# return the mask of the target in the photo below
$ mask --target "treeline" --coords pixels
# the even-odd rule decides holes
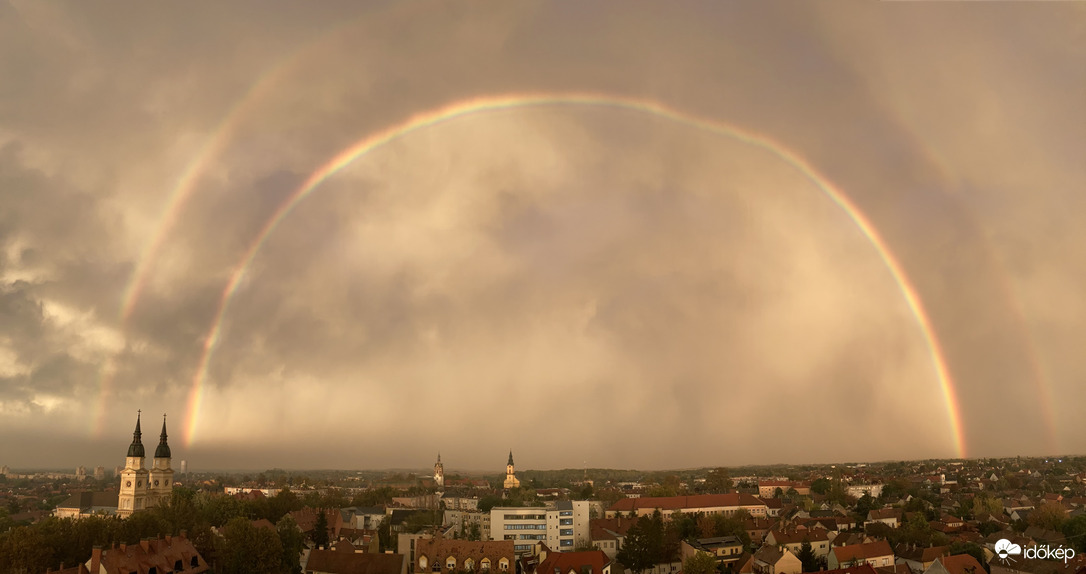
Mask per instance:
[[[174,490],[170,503],[138,512],[126,519],[110,516],[95,516],[79,519],[51,517],[29,526],[16,526],[0,534],[0,572],[42,573],[49,567],[71,566],[88,561],[93,546],[98,545],[106,549],[119,544],[135,544],[145,538],[157,538],[166,535],[178,536],[183,530],[199,553],[221,573],[267,572],[272,573],[301,572],[297,562],[306,539],[289,513],[312,503],[313,508],[337,508],[335,496],[310,493],[303,498],[286,489],[271,498],[245,499],[180,488]],[[251,521],[264,518],[275,524],[275,530],[255,527]]]

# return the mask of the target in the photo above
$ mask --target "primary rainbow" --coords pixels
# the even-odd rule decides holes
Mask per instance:
[[[546,106],[579,106],[615,108],[645,113],[687,126],[736,140],[769,151],[798,170],[844,211],[868,239],[886,266],[901,291],[925,338],[946,406],[952,438],[958,457],[966,456],[959,406],[944,354],[930,319],[916,291],[900,264],[873,225],[851,200],[803,159],[770,138],[752,133],[733,126],[684,113],[650,100],[593,93],[524,93],[480,97],[459,101],[413,115],[404,121],[366,136],[336,155],[316,170],[279,207],[259,232],[232,272],[220,299],[211,327],[204,341],[203,350],[191,387],[186,432],[186,444],[193,444],[209,365],[222,331],[223,319],[238,288],[249,267],[266,240],[291,210],[330,177],[360,157],[414,131],[455,119],[484,112]]]

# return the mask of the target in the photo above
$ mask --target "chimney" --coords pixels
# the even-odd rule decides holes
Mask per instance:
[[[165,538],[167,544],[172,544],[172,536],[170,535],[166,535]]]
[[[102,555],[102,548],[99,544],[92,547],[92,556],[90,562],[90,566],[89,570],[91,574],[99,574]]]
[[[127,544],[125,543],[120,543],[119,548],[119,549],[121,552],[125,552],[127,547]]]
[[[146,538],[141,539],[140,544],[141,548],[145,551],[149,551],[149,545],[150,539],[145,537]]]

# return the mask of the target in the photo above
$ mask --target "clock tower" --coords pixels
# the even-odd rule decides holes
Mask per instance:
[[[165,423],[166,414],[163,414],[163,424],[160,436],[160,443],[156,449],[149,477],[149,489],[150,502],[149,506],[167,504],[172,494],[173,478],[174,472],[171,466],[171,451],[167,441],[166,421]]]
[[[128,450],[124,469],[120,473],[121,478],[118,502],[118,515],[123,518],[130,516],[133,512],[147,508],[149,488],[149,472],[144,466],[145,451],[142,441],[142,435],[140,425],[140,412],[138,411],[136,424],[133,436],[133,440]]]

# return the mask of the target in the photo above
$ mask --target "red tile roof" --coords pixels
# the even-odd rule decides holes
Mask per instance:
[[[547,557],[536,569],[536,574],[568,574],[572,571],[576,574],[582,574],[582,567],[587,566],[592,574],[603,574],[603,568],[611,561],[601,549],[592,551],[570,552],[549,552]]]
[[[950,574],[985,574],[985,569],[971,554],[960,554],[937,559]]]
[[[311,550],[306,567],[307,571],[337,574],[400,574],[404,559],[404,555],[396,554],[368,553],[356,553],[350,544],[337,543],[336,550]]]
[[[879,541],[833,548],[833,552],[837,560],[838,564],[845,564],[857,559],[864,560],[885,556],[894,556],[893,552],[888,542],[884,540]]]

